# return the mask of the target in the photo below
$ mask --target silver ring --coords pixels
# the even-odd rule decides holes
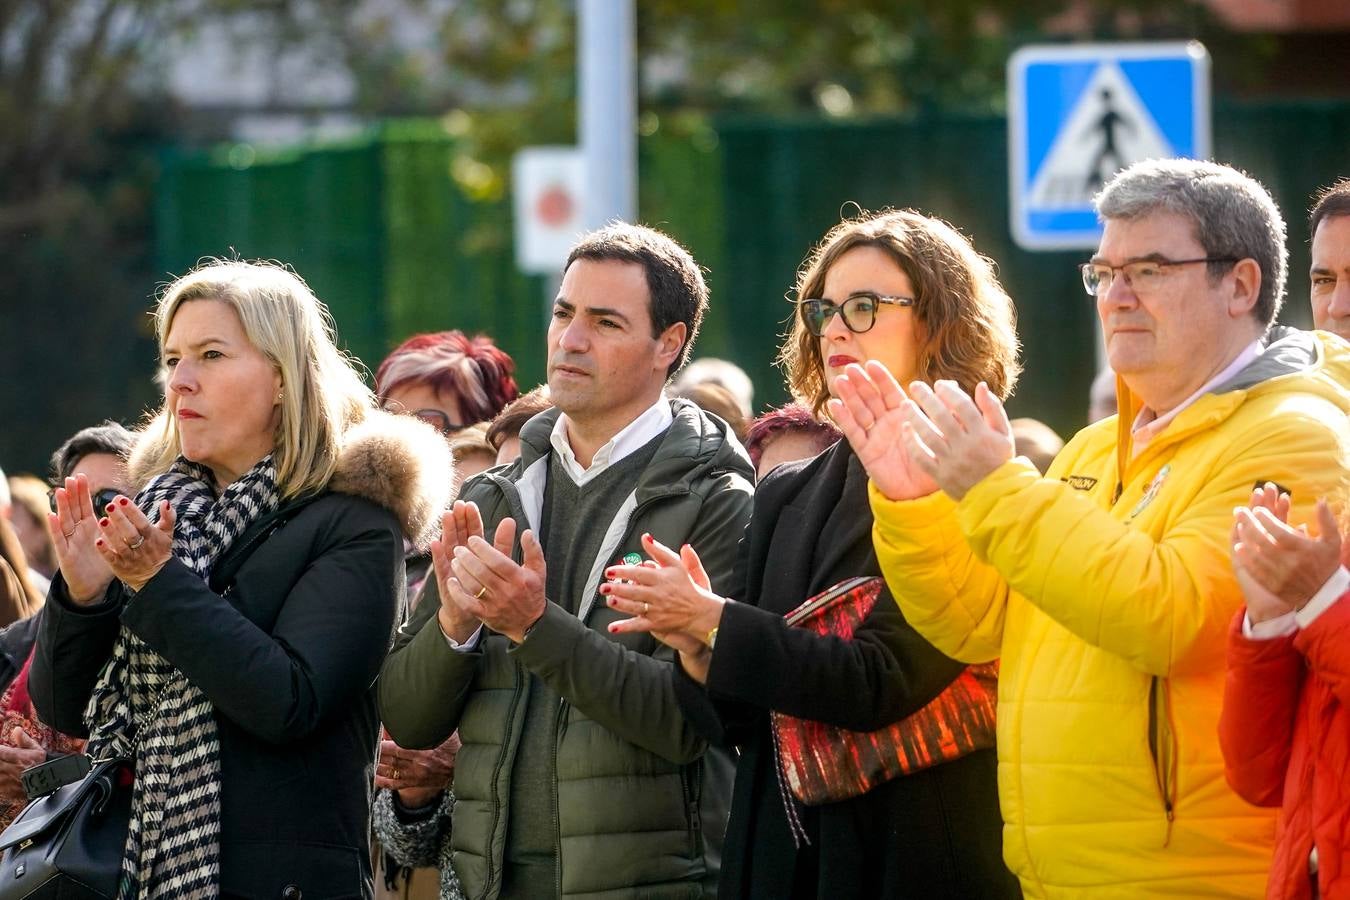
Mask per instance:
[[[145,541],[144,537],[139,534],[134,542],[128,542],[127,547],[131,550],[137,550]]]

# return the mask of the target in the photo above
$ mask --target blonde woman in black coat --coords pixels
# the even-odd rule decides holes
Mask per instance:
[[[369,897],[368,809],[379,725],[372,686],[392,637],[403,596],[403,536],[424,541],[448,495],[450,464],[444,440],[424,423],[379,412],[369,391],[335,345],[327,311],[297,275],[275,266],[227,261],[205,265],[171,285],[159,301],[157,316],[165,402],[139,438],[129,469],[139,492],[94,510],[85,478],[66,479],[49,525],[60,559],[32,667],[31,694],[42,717],[67,733],[88,734],[91,755],[135,750],[136,768],[132,820],[122,866],[126,897]]]

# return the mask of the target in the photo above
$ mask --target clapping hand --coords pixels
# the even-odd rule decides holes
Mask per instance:
[[[909,389],[910,402],[900,406],[906,420],[903,439],[911,460],[947,494],[958,502],[973,487],[1015,455],[1015,445],[1010,423],[1003,405],[984,382],[978,383],[972,400],[953,380],[938,380],[931,388],[922,382],[913,382]]]
[[[457,531],[456,538],[467,537],[461,543],[449,548],[442,542],[433,542],[432,549],[439,585],[443,593],[442,622],[444,626],[448,599],[454,610],[451,616],[457,623],[458,633],[447,628],[445,632],[458,642],[468,639],[479,622],[518,643],[524,640],[524,632],[542,616],[547,604],[545,593],[546,568],[542,548],[533,532],[527,529],[520,535],[524,564],[517,564],[511,557],[516,531],[515,519],[507,517],[499,523],[491,544],[481,535],[482,525],[475,505],[471,503],[470,525],[477,518],[477,533]]]
[[[854,450],[877,489],[890,500],[908,500],[932,494],[938,489],[936,482],[913,462],[904,442],[905,416],[903,406],[909,402],[900,386],[885,366],[870,360],[865,367],[851,363],[835,381],[837,399],[829,400],[828,407],[831,415]]]
[[[677,553],[654,539],[650,534],[643,534],[643,545],[652,559],[639,565],[610,566],[604,573],[608,581],[599,587],[609,606],[633,617],[610,623],[610,633],[649,632],[660,641],[680,653],[685,669],[699,681],[705,679],[710,648],[704,643],[710,631],[719,625],[726,600],[712,591],[709,578],[695,550],[687,544]]]
[[[483,538],[484,527],[479,509],[474,502],[455,501],[451,510],[442,515],[442,537],[432,542],[430,547],[441,605],[438,615],[440,626],[444,633],[460,643],[469,639],[481,623],[459,600],[458,582],[453,573],[452,559],[455,548],[466,546],[471,537]]]
[[[937,487],[958,501],[975,485],[1014,456],[1014,440],[1004,406],[983,381],[977,386],[973,400],[952,380],[938,380],[932,388],[919,380],[910,384],[907,396],[883,364],[869,360],[866,369],[852,363],[835,382],[838,399],[830,401],[829,409],[862,462],[875,486],[891,500],[912,499],[932,493]]]
[[[56,550],[61,571],[72,601],[87,605],[102,597],[115,576],[134,590],[139,590],[167,561],[172,553],[172,538],[175,516],[167,501],[162,504],[157,522],[153,523],[127,497],[119,495],[99,514],[94,510],[87,476],[80,474],[65,480],[65,486],[55,489],[56,512],[48,515],[48,530]]]
[[[1248,506],[1235,509],[1231,538],[1234,569],[1246,600],[1250,621],[1257,623],[1294,611],[1310,600],[1340,566],[1341,540],[1336,519],[1325,500],[1318,500],[1317,509],[1319,535],[1313,538],[1303,526],[1295,528],[1287,525],[1291,499],[1270,483],[1254,491]]]
[[[118,495],[105,509],[106,514],[98,520],[100,535],[94,542],[95,548],[104,559],[115,576],[133,590],[140,590],[171,558],[175,515],[168,501],[161,501],[158,519],[154,524],[128,497]]]

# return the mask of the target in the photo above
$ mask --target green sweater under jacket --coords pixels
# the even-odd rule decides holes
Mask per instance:
[[[606,625],[622,617],[603,603],[597,589],[603,569],[640,550],[641,535],[648,531],[669,547],[689,543],[698,550],[716,590],[728,591],[739,544],[751,512],[753,472],[745,452],[724,423],[685,400],[672,400],[673,421],[616,520],[594,525],[607,530],[575,616],[553,601],[521,645],[487,630],[472,652],[452,651],[434,618],[440,602],[434,578],[384,666],[379,685],[381,714],[391,737],[403,747],[433,748],[458,728],[462,743],[452,787],[457,799],[450,836],[453,864],[468,898],[494,900],[499,895],[510,812],[511,779],[523,724],[529,672],[561,698],[556,721],[557,897],[579,898],[699,898],[715,892],[716,866],[707,859],[702,818],[706,745],[683,715],[673,692],[674,653],[646,634],[609,635]],[[515,463],[478,475],[465,484],[460,498],[477,502],[488,534],[507,515],[536,527],[552,450],[548,439],[560,412],[554,410],[533,418],[521,433],[522,455]],[[557,559],[566,550],[550,545],[546,558]],[[729,782],[707,788],[729,794]]]

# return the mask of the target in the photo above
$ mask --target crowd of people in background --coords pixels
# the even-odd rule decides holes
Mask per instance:
[[[546,383],[521,393],[514,359],[490,337],[451,330],[410,336],[375,367],[372,387],[339,348],[329,312],[298,274],[274,263],[207,261],[155,298],[162,403],[132,430],[112,421],[81,428],[52,453],[49,477],[0,473],[0,828],[22,818],[30,800],[21,773],[65,754],[134,760],[131,822],[120,865],[122,897],[687,898],[1350,898],[1350,410],[1350,179],[1316,197],[1310,216],[1311,331],[1277,325],[1290,261],[1285,220],[1264,186],[1229,165],[1154,159],[1120,171],[1095,198],[1104,236],[1080,275],[1098,314],[1107,364],[1092,384],[1087,426],[1066,442],[1045,424],[1005,413],[1022,365],[1014,305],[988,259],[951,223],[907,209],[858,214],[826,232],[789,280],[797,304],[777,357],[791,402],[757,412],[751,380],[732,362],[693,355],[710,295],[698,262],[665,233],[619,222],[581,237],[564,264],[544,349]]]

